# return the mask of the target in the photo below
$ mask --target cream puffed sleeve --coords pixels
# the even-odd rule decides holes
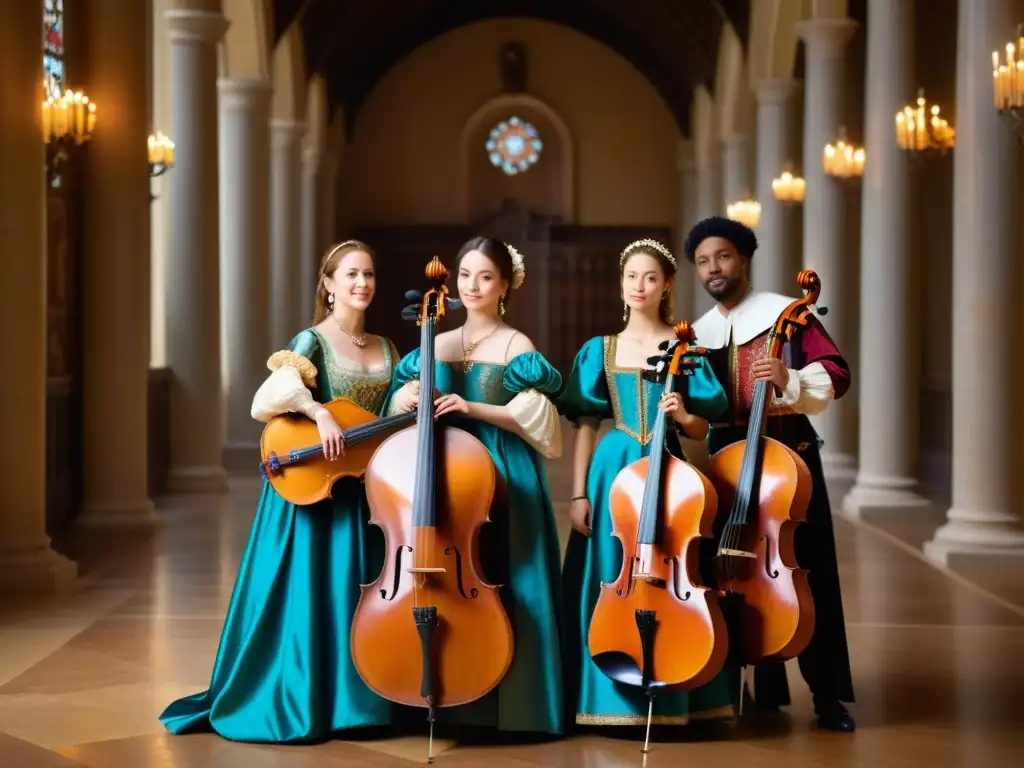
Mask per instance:
[[[507,390],[517,393],[507,405],[509,413],[522,430],[524,439],[545,458],[559,458],[562,453],[561,424],[558,412],[552,400],[558,395],[562,385],[561,375],[539,352],[530,351],[515,356],[509,363],[505,372],[503,382]]]
[[[250,412],[254,419],[264,423],[276,416],[285,413],[299,413],[313,420],[323,407],[315,401],[312,392],[317,386],[317,368],[310,358],[318,348],[318,341],[312,331],[304,331],[291,342],[289,349],[276,352],[268,359],[267,366],[271,373],[255,394]]]

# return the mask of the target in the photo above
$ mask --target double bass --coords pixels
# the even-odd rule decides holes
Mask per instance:
[[[510,621],[495,584],[484,581],[478,551],[480,530],[488,522],[497,482],[496,468],[485,446],[467,431],[447,426],[437,429],[432,394],[435,390],[435,327],[450,301],[445,281],[450,273],[435,255],[425,270],[432,287],[422,294],[409,293],[420,302],[411,314],[420,326],[420,395],[415,425],[388,437],[371,457],[364,480],[373,524],[382,529],[386,542],[385,563],[376,581],[363,586],[351,629],[351,653],[356,670],[368,687],[384,698],[400,704],[427,708],[430,736],[427,762],[432,762],[432,743],[435,708],[463,705],[483,697],[501,682],[513,661],[514,639]]]
[[[413,423],[416,414],[410,413],[380,419],[348,398],[337,398],[323,405],[341,427],[346,452],[332,461],[325,457],[316,423],[303,416],[292,414],[281,414],[270,420],[264,428],[260,442],[260,473],[283,499],[296,505],[309,505],[329,497],[334,483],[342,477],[357,477],[363,474],[373,454],[389,433]]]
[[[633,462],[618,473],[611,487],[609,502],[613,536],[621,542],[624,558],[617,580],[602,585],[589,629],[588,644],[591,657],[604,674],[619,683],[641,687],[649,698],[647,732],[643,753],[647,754],[654,697],[661,691],[693,689],[713,679],[722,668],[728,652],[727,631],[717,594],[700,583],[699,540],[712,538],[719,501],[714,487],[699,470],[668,452],[666,443],[668,414],[660,411],[654,424],[651,455]],[[666,354],[648,360],[664,371],[664,392],[674,391],[676,378],[687,373],[697,362],[683,359],[695,337],[688,323],[684,321],[673,327],[678,341],[671,347],[665,341]]]
[[[737,660],[744,665],[792,659],[805,649],[814,634],[815,612],[806,569],[799,568],[793,543],[796,526],[805,521],[812,490],[812,475],[802,458],[791,448],[764,434],[769,400],[774,386],[770,380],[756,381],[745,440],[728,445],[711,457],[709,473],[723,506],[730,508],[718,545],[716,561],[718,584],[724,595]],[[782,313],[769,333],[767,355],[781,359],[784,343],[809,322],[813,312],[826,313],[815,306],[822,285],[815,271],[803,270],[796,280],[806,296],[791,303]]]

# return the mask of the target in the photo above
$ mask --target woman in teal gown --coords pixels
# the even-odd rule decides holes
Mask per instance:
[[[519,286],[525,273],[521,255],[500,241],[476,237],[461,248],[455,264],[459,295],[468,313],[464,326],[438,335],[436,342],[435,384],[440,396],[435,401],[435,414],[455,416],[453,424],[470,432],[486,446],[506,489],[507,508],[491,516],[495,521],[481,538],[494,543],[482,551],[484,569],[500,589],[516,637],[512,665],[499,686],[477,702],[438,711],[438,722],[540,734],[563,734],[564,727],[563,682],[560,655],[560,550],[543,460],[561,455],[561,437],[557,412],[551,400],[561,388],[562,378],[525,336],[502,322],[508,293]],[[418,406],[420,362],[418,349],[402,359],[394,375],[388,414],[413,410]]]
[[[577,354],[568,383],[559,400],[559,408],[577,428],[574,455],[573,500],[569,511],[572,524],[563,570],[567,691],[574,696],[576,725],[645,725],[649,704],[641,688],[616,683],[600,671],[588,652],[588,631],[602,582],[614,582],[623,564],[622,546],[613,538],[609,504],[610,489],[619,471],[653,451],[652,432],[659,409],[666,411],[677,428],[670,433],[670,444],[682,459],[676,431],[694,440],[704,440],[710,419],[716,418],[728,407],[727,397],[704,356],[693,355],[692,375],[677,377],[677,391],[666,396],[661,385],[642,378],[647,358],[656,355],[660,342],[674,339],[671,322],[671,291],[677,263],[669,250],[661,244],[647,239],[630,244],[619,257],[626,326],[620,335],[589,339]],[[733,715],[733,692],[739,688],[738,671],[729,667],[708,684],[689,692],[662,693],[655,697],[652,724],[681,725],[692,719]],[[612,420],[615,426],[597,443],[598,426],[602,420]]]
[[[382,540],[368,536],[368,508],[360,479],[344,478],[334,486],[332,498],[305,507],[285,502],[265,480],[251,532],[230,601],[208,690],[173,702],[159,717],[170,733],[181,734],[212,730],[227,739],[248,742],[283,743],[323,739],[338,730],[390,724],[391,705],[369,690],[354,669],[349,652],[349,628],[360,595],[359,584],[371,582],[383,564]],[[330,458],[343,449],[340,427],[320,404],[345,396],[372,413],[379,413],[390,385],[397,354],[390,341],[363,333],[363,318],[374,292],[373,260],[368,246],[349,240],[328,251],[321,268],[314,327],[301,331],[284,350],[273,354],[267,363],[272,373],[254,396],[252,417],[264,422],[281,413],[301,413],[317,422],[326,453]]]

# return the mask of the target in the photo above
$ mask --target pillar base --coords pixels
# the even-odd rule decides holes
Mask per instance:
[[[44,536],[37,540],[28,542],[7,542],[0,549],[0,595],[45,596],[64,594],[73,590],[77,581],[77,564],[54,551],[50,546],[49,538]]]
[[[848,493],[853,485],[857,475],[857,466],[855,457],[849,454],[823,453],[821,457],[824,476],[829,493],[830,499],[843,499]]]
[[[948,567],[952,557],[1013,558],[1024,558],[1024,530],[1009,522],[999,523],[975,522],[963,519],[971,516],[976,513],[959,511],[954,508],[948,511],[947,517],[960,519],[952,519],[936,531],[932,539],[924,544],[923,550],[926,557],[932,561]]]
[[[229,492],[226,473],[222,466],[187,466],[185,467],[172,467],[168,474],[166,489],[168,494],[217,494]]]
[[[75,524],[78,529],[98,529],[111,528],[141,530],[159,530],[164,523],[157,513],[155,506],[148,497],[137,501],[121,501],[85,503]]]
[[[255,476],[259,472],[260,454],[260,447],[258,441],[249,442],[245,441],[232,441],[225,444],[223,448],[223,463],[226,471],[232,474],[249,475]]]
[[[858,477],[856,483],[843,500],[842,507],[844,514],[853,518],[868,519],[877,516],[889,516],[894,513],[902,515],[930,509],[932,505],[930,501],[919,493],[919,483],[911,478],[868,478]]]

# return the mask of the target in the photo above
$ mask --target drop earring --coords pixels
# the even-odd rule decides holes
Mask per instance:
[[[623,307],[624,307],[622,319],[624,323],[628,321],[629,309],[627,302],[623,298]]]
[[[504,316],[506,311],[505,308],[505,297],[501,296],[498,303],[499,315]]]
[[[327,302],[329,307],[333,307],[333,306],[335,302],[335,297],[333,293],[329,293],[327,297]]]

